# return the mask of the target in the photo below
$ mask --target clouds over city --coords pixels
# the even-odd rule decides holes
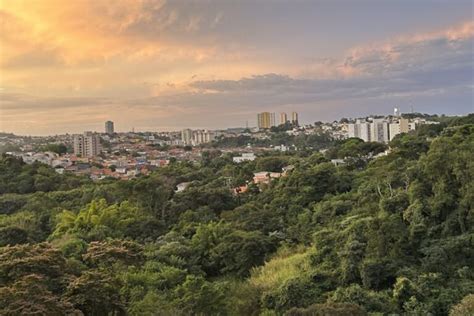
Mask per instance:
[[[321,41],[327,35],[311,28],[314,16],[307,15],[308,8],[300,8],[301,19],[295,14],[284,15],[285,7],[276,3],[270,11],[247,3],[240,6],[223,2],[133,1],[72,1],[66,5],[61,1],[49,0],[35,2],[5,1],[1,7],[0,64],[2,75],[0,79],[0,129],[20,133],[40,134],[100,128],[103,120],[111,118],[127,129],[133,126],[139,129],[180,128],[184,126],[217,127],[243,124],[261,110],[287,111],[298,110],[310,120],[314,118],[330,119],[375,110],[385,111],[395,104],[418,105],[422,110],[442,111],[444,102],[456,102],[445,106],[447,111],[462,113],[472,111],[474,21],[460,17],[463,7],[454,8],[451,18],[435,26],[432,20],[409,30],[395,23],[387,26],[387,34],[374,31],[357,42],[346,39],[350,30],[338,30],[323,18],[315,20],[314,26],[331,26],[332,40]],[[314,14],[324,14],[324,9],[315,5]],[[356,16],[351,18],[357,21],[364,16]],[[290,37],[297,31],[299,38]],[[279,45],[286,41],[289,47]]]

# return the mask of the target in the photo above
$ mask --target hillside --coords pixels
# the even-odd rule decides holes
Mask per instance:
[[[439,126],[427,127],[412,134],[400,134],[390,143],[391,153],[373,160],[366,158],[382,152],[382,146],[351,139],[338,143],[326,153],[269,154],[252,162],[233,164],[231,156],[210,150],[199,165],[177,162],[159,169],[151,175],[128,181],[108,180],[94,183],[74,176],[59,176],[53,170],[41,165],[28,166],[13,157],[2,156],[0,163],[0,314],[5,315],[82,315],[379,315],[394,314],[425,315],[464,315],[474,310],[474,125],[471,116]],[[289,164],[295,168],[264,186],[250,184],[246,192],[236,195],[230,190],[251,180],[255,171],[278,171]],[[176,184],[190,182],[190,186],[182,192],[175,192]],[[346,164],[335,166],[329,158],[345,158]]]

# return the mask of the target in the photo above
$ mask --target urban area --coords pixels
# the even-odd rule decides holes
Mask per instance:
[[[80,175],[87,175],[95,181],[112,177],[125,180],[148,174],[155,169],[166,166],[172,161],[187,161],[196,162],[200,160],[204,151],[217,148],[223,153],[231,154],[234,163],[255,160],[258,155],[270,151],[278,151],[285,152],[303,150],[317,150],[324,152],[330,148],[333,142],[351,138],[358,138],[366,142],[389,143],[397,134],[413,132],[419,125],[440,123],[426,115],[410,114],[401,114],[399,108],[394,108],[393,114],[384,117],[376,116],[353,119],[344,118],[333,122],[315,122],[311,124],[300,124],[298,113],[279,113],[279,118],[275,113],[265,112],[257,113],[257,126],[250,128],[229,128],[224,130],[186,129],[170,132],[115,132],[114,121],[105,121],[104,132],[86,131],[82,134],[70,134],[41,137],[3,134],[0,139],[0,145],[3,152],[19,157],[27,164],[38,162],[51,166],[59,173],[69,172]],[[269,177],[276,177],[281,175],[262,171],[255,174],[254,181],[268,181]],[[332,159],[333,164],[344,164],[344,158]],[[379,155],[387,154],[389,149]]]

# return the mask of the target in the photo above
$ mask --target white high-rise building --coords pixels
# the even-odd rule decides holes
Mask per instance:
[[[372,124],[371,122],[370,132],[371,138],[370,136],[370,141],[377,142],[382,142],[387,143],[389,140],[389,126],[388,122],[384,119],[373,119]]]
[[[96,156],[101,153],[100,137],[98,134],[91,132],[84,132],[84,134],[74,135],[74,153],[79,156],[86,157],[92,157]]]
[[[211,142],[216,138],[216,134],[217,133],[206,130],[195,130],[194,132],[193,130],[192,140],[192,144],[194,145],[198,145]]]
[[[361,122],[360,124],[359,122],[359,127],[360,133],[359,138],[360,138],[366,142],[368,142],[372,141],[371,138],[371,124],[368,122]]]
[[[205,130],[198,130],[184,129],[181,133],[181,140],[184,145],[192,145],[194,146],[202,144],[211,142],[216,138],[217,134],[216,132]]]
[[[360,136],[360,128],[359,124],[349,123],[348,126],[348,137],[351,138],[359,138]]]
[[[191,145],[192,143],[193,135],[193,131],[190,129],[183,129],[181,133],[181,139],[184,145]]]
[[[350,123],[347,127],[348,137],[356,137],[365,141],[389,143],[396,135],[402,133],[407,133],[410,131],[415,130],[416,126],[416,122],[410,122],[408,119],[400,118],[391,119],[386,117],[386,118],[373,119],[369,122],[364,119],[357,119],[355,123]]]

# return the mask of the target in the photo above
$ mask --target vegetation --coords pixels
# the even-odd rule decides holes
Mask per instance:
[[[265,155],[252,162],[233,164],[230,155],[211,150],[205,153],[199,165],[183,162],[174,162],[150,175],[127,181],[109,180],[95,183],[70,175],[59,175],[46,166],[39,164],[26,165],[19,159],[2,155],[0,164],[0,315],[371,315],[468,315],[473,313],[474,264],[474,125],[467,119],[459,119],[396,137],[390,145],[391,153],[375,159],[370,158],[387,149],[385,145],[366,143],[353,139],[337,142],[324,155],[318,152]],[[253,185],[244,193],[235,196],[231,189],[252,179],[254,171],[279,171],[288,164],[295,167],[286,175],[260,187]],[[182,182],[192,182],[186,190],[176,193],[175,186]],[[345,159],[345,164],[334,166],[330,158]]]

